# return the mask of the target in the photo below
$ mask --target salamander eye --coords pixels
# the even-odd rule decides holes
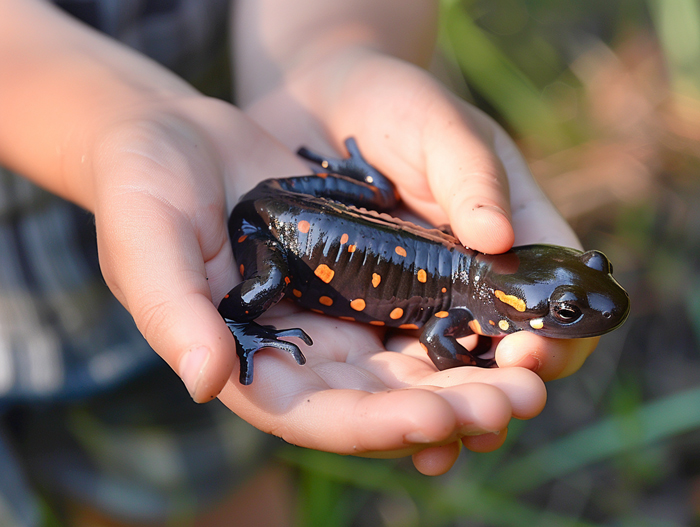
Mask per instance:
[[[575,287],[567,286],[561,286],[556,288],[550,298],[550,313],[553,318],[563,324],[569,324],[575,322],[581,318],[582,314],[580,295],[578,295]]]
[[[601,251],[591,250],[581,254],[581,261],[587,266],[593,269],[603,272],[612,274],[612,266],[606,256]]]

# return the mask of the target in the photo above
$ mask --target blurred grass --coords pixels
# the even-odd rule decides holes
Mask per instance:
[[[649,5],[656,30],[666,58],[671,84],[673,91],[696,99],[700,97],[700,4],[695,0],[649,0]]]
[[[542,415],[528,423],[513,421],[504,447],[488,455],[463,452],[456,467],[444,477],[429,478],[418,475],[407,460],[383,461],[343,457],[288,447],[279,456],[300,473],[298,525],[461,526],[700,526],[700,177],[700,0],[588,0],[444,0],[440,40],[445,60],[460,74],[465,96],[493,116],[516,137],[544,189],[577,230],[585,245],[606,251],[615,265],[615,275],[632,295],[632,313],[624,328],[603,339],[598,349],[575,376],[548,384],[549,402]]]
[[[443,15],[443,44],[451,48],[451,54],[456,60],[469,83],[485,97],[503,116],[506,121],[522,136],[536,136],[553,141],[552,148],[563,147],[567,132],[561,123],[553,106],[541,97],[541,91],[488,37],[473,21],[462,5],[456,2],[446,3]]]
[[[311,526],[350,525],[352,507],[348,489],[356,488],[383,494],[412,496],[421,515],[416,525],[447,525],[456,518],[476,520],[494,526],[542,525],[545,520],[555,525],[590,526],[600,524],[545,511],[523,503],[518,496],[588,466],[630,452],[637,452],[658,442],[700,427],[700,387],[651,402],[619,415],[611,415],[568,435],[545,444],[532,451],[504,461],[503,451],[480,456],[469,471],[460,471],[453,477],[437,482],[406,470],[396,461],[361,460],[290,447],[279,454],[284,461],[302,470],[307,483],[302,494],[307,516],[301,524]],[[624,519],[634,525],[676,525],[672,522],[632,516]]]

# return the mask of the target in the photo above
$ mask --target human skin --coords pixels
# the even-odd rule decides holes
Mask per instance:
[[[239,385],[234,341],[214,306],[239,279],[226,232],[226,215],[238,198],[261,179],[307,173],[308,169],[292,152],[300,143],[322,151],[342,150],[342,139],[354,135],[367,158],[395,182],[406,207],[437,224],[449,221],[464,244],[485,252],[502,252],[513,243],[548,242],[576,245],[575,237],[537,188],[513,142],[484,115],[454,97],[420,68],[428,61],[434,35],[434,5],[417,3],[400,18],[388,20],[398,3],[240,1],[236,20],[248,20],[236,28],[241,101],[245,113],[224,102],[205,97],[164,68],[74,21],[40,0],[1,0],[0,17],[0,163],[95,214],[101,270],[109,287],[130,313],[153,349],[179,374],[195,400],[202,403],[218,396],[230,409],[260,429],[298,445],[333,452],[382,457],[412,455],[417,469],[427,474],[442,474],[454,464],[462,445],[480,452],[500,447],[510,418],[534,418],[545,404],[544,381],[575,372],[595,346],[595,339],[556,341],[523,332],[501,339],[495,352],[500,369],[460,368],[437,373],[413,337],[401,336],[387,340],[377,329],[315,315],[283,302],[262,319],[279,327],[303,327],[314,339],[313,347],[302,346],[308,362],[301,368],[289,357],[273,350],[257,353],[255,383],[246,387]]]
[[[291,149],[303,144],[325,152],[343,152],[343,138],[355,136],[367,160],[393,179],[406,206],[434,225],[449,223],[464,245],[489,253],[505,252],[514,244],[551,243],[578,247],[578,240],[536,184],[512,139],[490,118],[453,95],[425,71],[434,52],[439,2],[422,0],[412,2],[357,0],[338,2],[303,0],[291,3],[280,0],[239,0],[232,14],[234,67],[239,107]],[[554,340],[523,332],[502,339],[496,348],[496,359],[502,370],[494,372],[494,379],[506,374],[505,367],[520,366],[536,372],[545,380],[563,377],[577,370],[594,347],[598,339]],[[459,450],[454,448],[423,448],[413,459],[420,471],[438,474],[451,464]],[[499,447],[506,434],[466,435],[461,440],[470,449],[484,451]],[[385,347],[423,358],[414,340],[398,339],[388,340]],[[450,387],[483,379],[491,373],[464,368],[459,373],[474,374],[474,378],[451,379]],[[436,384],[435,378],[410,381],[411,386]],[[456,373],[436,374],[441,380]]]

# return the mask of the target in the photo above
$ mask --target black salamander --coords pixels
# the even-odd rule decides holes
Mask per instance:
[[[290,352],[300,365],[306,361],[298,346],[281,339],[296,336],[310,346],[313,340],[300,328],[278,330],[257,324],[254,320],[286,296],[307,308],[346,320],[407,329],[422,329],[419,341],[439,370],[461,365],[494,366],[496,361],[479,356],[480,350],[467,351],[456,339],[469,335],[500,336],[523,330],[554,338],[580,338],[598,336],[621,326],[629,312],[629,297],[612,276],[612,266],[603,253],[548,245],[518,246],[503,254],[487,255],[464,247],[448,230],[427,229],[382,213],[395,208],[399,199],[391,182],[363,159],[354,140],[347,139],[348,159],[328,159],[302,148],[299,155],[320,165],[327,173],[263,181],[242,197],[230,215],[229,228],[233,250],[243,280],[224,297],[218,309],[234,336],[240,363],[240,382],[247,385],[253,381],[253,353],[268,346]]]

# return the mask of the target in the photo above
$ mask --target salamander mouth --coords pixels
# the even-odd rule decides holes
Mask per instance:
[[[594,321],[587,324],[585,315],[581,315],[576,321],[566,324],[562,324],[558,322],[555,324],[549,323],[543,318],[529,319],[529,325],[532,331],[542,336],[553,338],[565,339],[588,338],[600,336],[613,331],[623,325],[629,314],[629,307],[622,313],[608,312],[599,314],[604,318],[595,317]],[[605,321],[605,325],[595,323]],[[575,331],[570,330],[575,327]]]

